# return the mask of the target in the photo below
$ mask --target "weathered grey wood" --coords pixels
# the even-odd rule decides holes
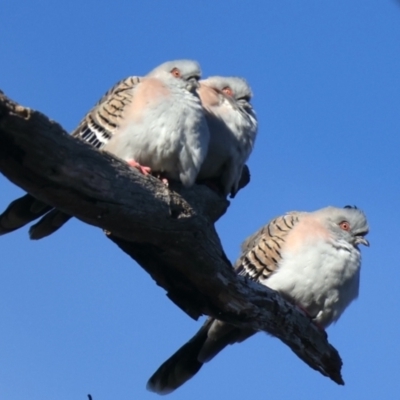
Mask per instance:
[[[40,113],[21,106],[0,94],[0,171],[11,181],[36,197],[90,224],[104,229],[108,237],[142,266],[167,293],[168,297],[194,319],[205,313],[238,326],[267,332],[279,338],[310,366],[342,385],[341,370],[342,362],[338,353],[328,342],[326,334],[319,329],[301,312],[268,288],[236,276],[224,252],[213,224],[226,212],[229,202],[201,184],[187,190],[176,182],[167,187],[156,178],[146,177],[111,155],[100,152],[66,134],[59,125]]]

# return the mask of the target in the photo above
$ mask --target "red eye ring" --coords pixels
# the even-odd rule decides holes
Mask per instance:
[[[339,223],[339,226],[342,230],[346,231],[350,231],[350,223],[347,221],[343,221]]]
[[[233,97],[233,91],[230,87],[226,87],[222,89],[222,92],[226,95],[230,97]]]
[[[173,68],[171,71],[171,73],[174,77],[179,78],[181,77],[181,73],[179,69],[177,68]]]

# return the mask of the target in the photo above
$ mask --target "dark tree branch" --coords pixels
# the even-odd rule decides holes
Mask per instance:
[[[0,171],[11,181],[41,200],[66,212],[87,223],[105,229],[108,237],[142,266],[166,292],[170,299],[194,319],[205,313],[238,326],[267,332],[279,338],[310,366],[342,385],[341,370],[342,363],[338,352],[328,343],[326,334],[316,327],[307,317],[281,298],[276,292],[238,276],[233,271],[231,264],[225,255],[213,223],[225,213],[229,203],[205,186],[199,185],[186,189],[177,183],[167,187],[156,178],[146,177],[111,155],[95,150],[88,145],[67,135],[59,125],[40,113],[18,105],[0,93]]]

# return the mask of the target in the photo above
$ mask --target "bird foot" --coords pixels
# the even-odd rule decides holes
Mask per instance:
[[[297,308],[301,310],[313,323],[320,331],[325,332],[326,332],[323,326],[316,321],[314,317],[313,318],[305,308],[298,304],[296,304]]]
[[[160,180],[161,180],[162,183],[167,187],[169,187],[169,182],[167,178],[166,177],[161,174],[163,173],[157,173],[153,175]]]
[[[139,163],[132,159],[131,160],[127,160],[127,163],[132,167],[136,168],[144,175],[149,175],[151,172],[151,168],[146,166],[143,166]]]

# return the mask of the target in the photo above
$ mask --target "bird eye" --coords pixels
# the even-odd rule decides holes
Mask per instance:
[[[175,69],[172,69],[171,73],[174,77],[179,78],[181,77],[181,71],[177,68],[173,68]]]
[[[339,227],[343,230],[345,231],[349,231],[350,229],[350,223],[346,221],[343,221],[339,223]]]
[[[226,87],[222,89],[222,92],[226,95],[232,97],[233,97],[233,92],[231,88],[230,87]]]

